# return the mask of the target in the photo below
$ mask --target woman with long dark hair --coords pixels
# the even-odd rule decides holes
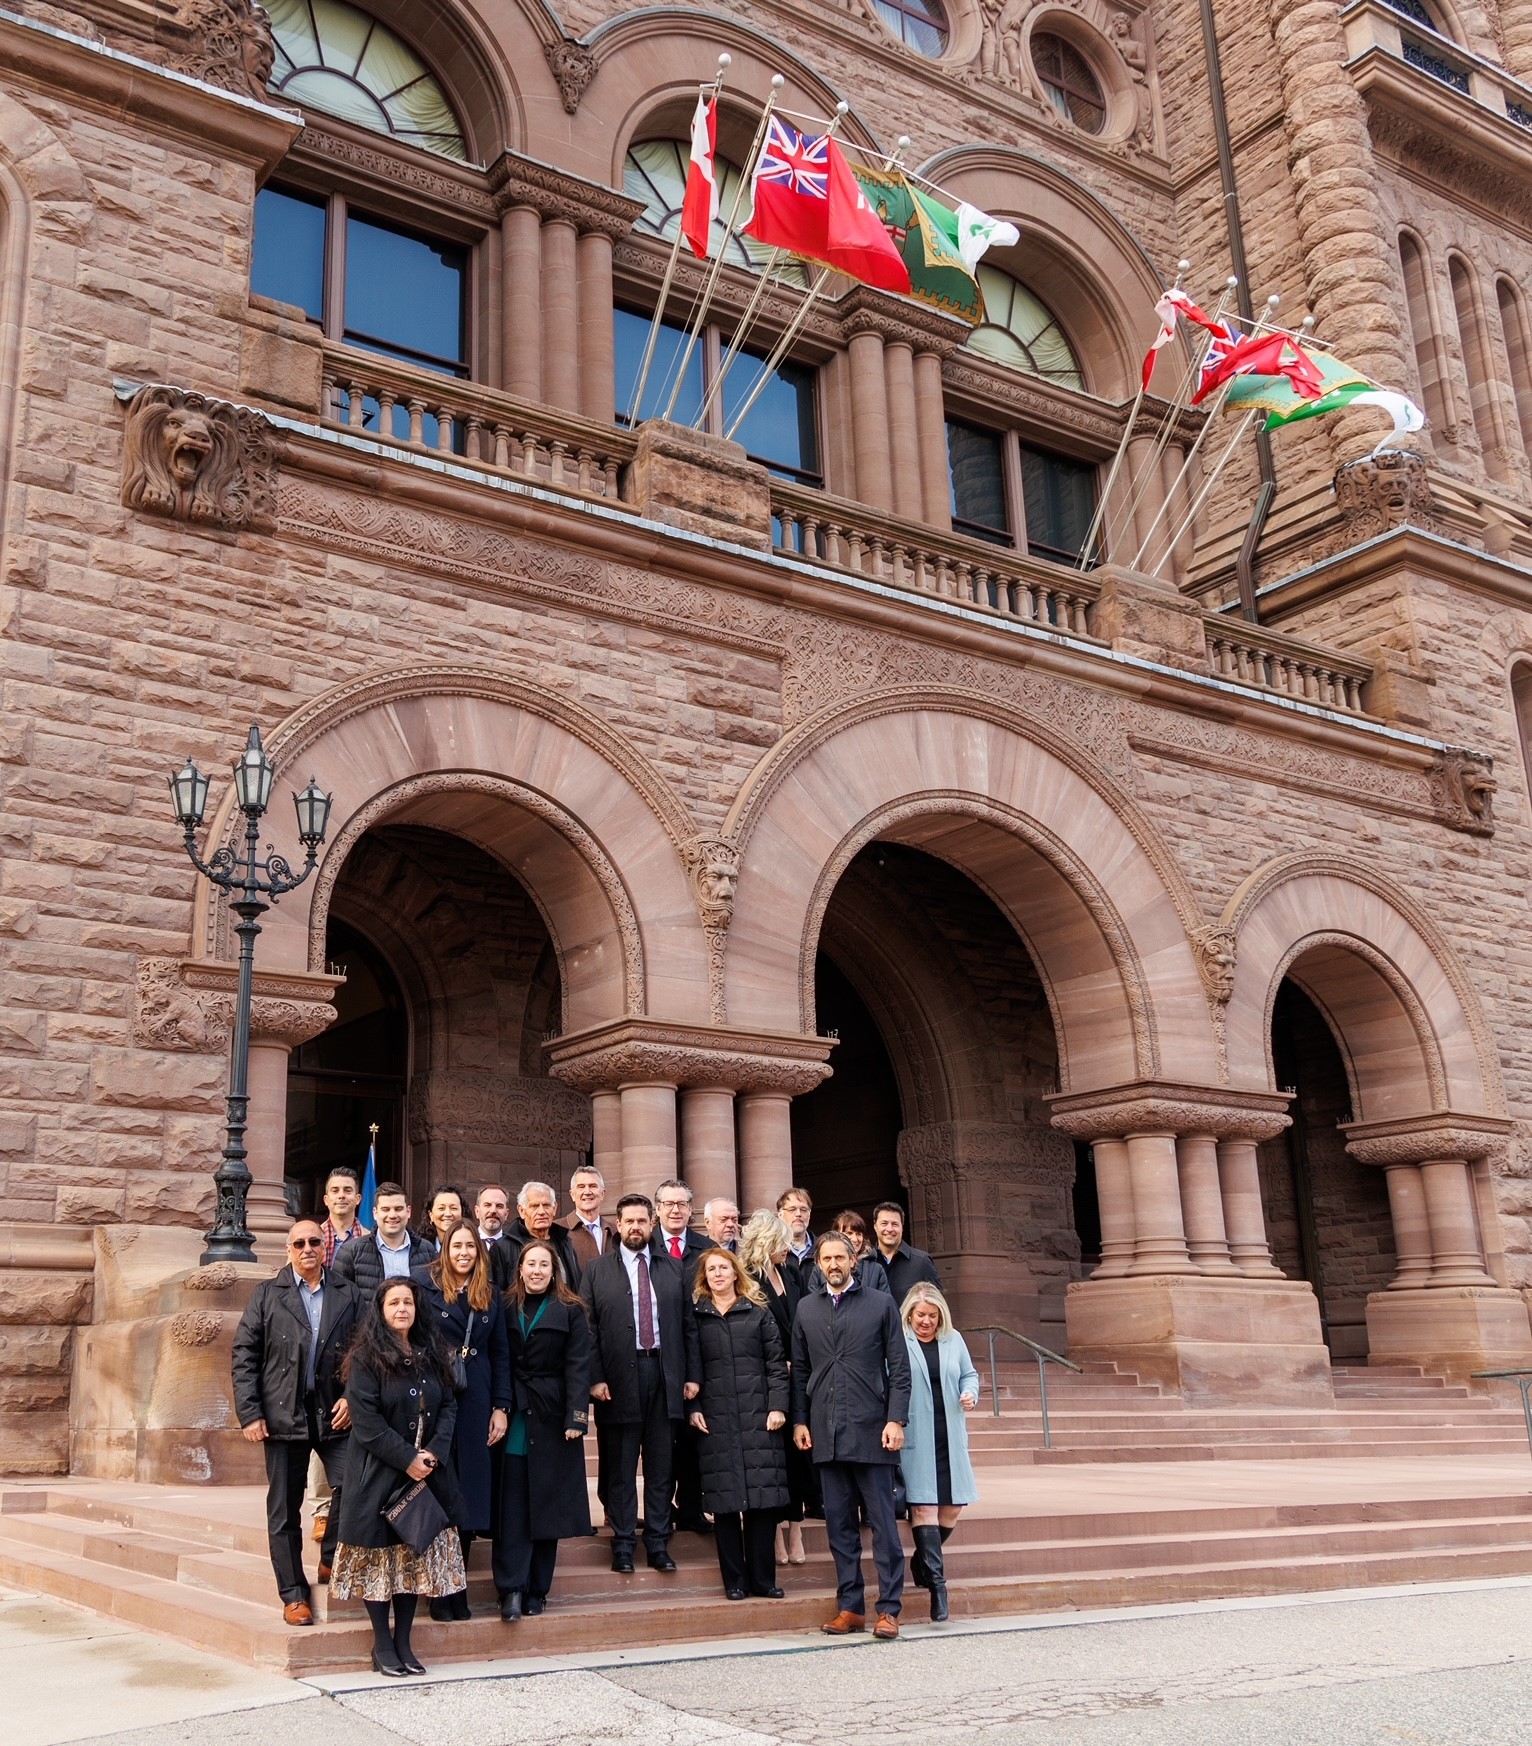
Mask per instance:
[[[442,1251],[429,1266],[414,1273],[426,1289],[431,1319],[444,1345],[460,1361],[462,1378],[451,1458],[464,1504],[459,1526],[466,1569],[472,1539],[492,1533],[495,1468],[508,1427],[513,1395],[503,1302],[491,1282],[489,1258],[473,1224],[460,1218],[442,1230]],[[462,1592],[430,1601],[431,1617],[438,1622],[471,1618],[466,1587]]]
[[[395,1677],[425,1672],[410,1646],[418,1596],[439,1597],[465,1588],[462,1548],[455,1528],[462,1506],[449,1457],[458,1410],[449,1357],[433,1327],[422,1288],[415,1279],[395,1277],[381,1282],[364,1314],[343,1370],[351,1433],[330,1592],[337,1599],[362,1598],[374,1630],[373,1667]],[[405,1480],[426,1480],[449,1522],[422,1553],[398,1541],[382,1513]]]
[[[505,1446],[499,1513],[494,1546],[494,1574],[506,1623],[543,1613],[553,1580],[559,1539],[587,1537],[594,1532],[587,1489],[583,1440],[588,1426],[592,1337],[582,1301],[564,1284],[556,1251],[548,1242],[533,1239],[522,1247],[506,1297],[506,1319],[516,1404]]]
[[[419,1234],[439,1259],[443,1249],[446,1234],[452,1226],[464,1219],[464,1198],[461,1190],[452,1184],[441,1184],[431,1192]]]

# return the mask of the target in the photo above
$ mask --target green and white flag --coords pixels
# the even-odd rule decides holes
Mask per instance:
[[[985,253],[992,247],[1010,247],[1019,241],[1019,229],[1010,222],[996,219],[968,203],[960,203],[955,213],[956,229],[954,240],[959,254],[970,270],[975,269]]]
[[[1263,427],[1267,432],[1358,404],[1376,407],[1388,413],[1394,427],[1371,452],[1375,454],[1405,435],[1423,428],[1426,420],[1420,408],[1403,393],[1382,388],[1329,354],[1306,347],[1307,354],[1319,371],[1322,392],[1317,397],[1303,398],[1286,378],[1253,375],[1236,378],[1229,386],[1225,401],[1225,411],[1260,410],[1268,413]]]

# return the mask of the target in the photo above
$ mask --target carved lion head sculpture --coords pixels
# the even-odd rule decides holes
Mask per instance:
[[[135,397],[129,409],[125,434],[123,503],[127,507],[198,522],[235,525],[244,520],[243,506],[236,500],[240,452],[236,408],[197,394],[161,387],[146,387]]]

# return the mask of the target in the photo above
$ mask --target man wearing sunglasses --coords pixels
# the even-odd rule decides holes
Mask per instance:
[[[354,1288],[326,1274],[323,1261],[325,1240],[317,1221],[301,1218],[289,1228],[286,1266],[256,1287],[234,1337],[232,1367],[235,1408],[245,1440],[263,1445],[268,1481],[267,1510],[270,1555],[287,1624],[313,1624],[310,1588],[303,1569],[301,1511],[311,1453],[317,1452],[335,1495],[320,1556],[319,1581],[327,1580],[340,1516],[339,1493],[350,1422],[340,1374],[342,1359],[354,1333],[358,1301]]]

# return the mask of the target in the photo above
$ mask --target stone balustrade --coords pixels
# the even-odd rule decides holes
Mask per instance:
[[[490,474],[518,479],[564,493],[595,497],[614,504],[622,501],[622,472],[633,457],[635,442],[627,431],[354,348],[326,344],[323,378],[323,422],[417,453],[436,454]]]
[[[1290,636],[1217,613],[1207,613],[1204,620],[1209,665],[1215,676],[1354,716],[1364,714],[1364,691],[1372,675],[1372,663],[1312,645]]]
[[[1090,638],[1090,611],[1100,591],[1089,574],[1034,560],[1020,553],[888,516],[857,502],[838,499],[818,491],[772,481],[772,549],[779,555],[798,557],[917,595],[945,599],[1003,618],[1041,625],[1072,637]]]
[[[1367,96],[1384,95],[1396,105],[1420,110],[1423,120],[1434,114],[1436,127],[1450,126],[1459,145],[1464,144],[1461,112],[1456,118],[1441,105],[1442,88],[1458,92],[1481,112],[1469,126],[1478,144],[1523,156],[1531,140],[1518,143],[1516,131],[1532,134],[1532,88],[1503,69],[1378,0],[1355,0],[1341,12],[1351,75]]]

